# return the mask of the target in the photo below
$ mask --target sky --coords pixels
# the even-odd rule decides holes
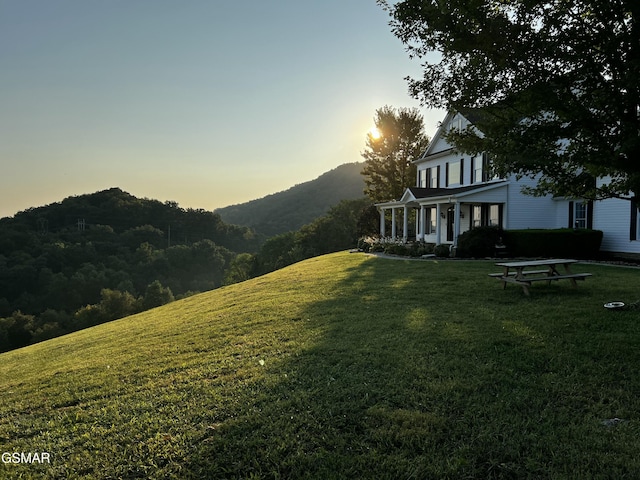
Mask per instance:
[[[424,117],[426,133],[432,137],[444,112],[424,109],[409,96],[405,76],[420,76],[420,64],[410,59],[400,41],[391,34],[388,15],[372,0],[108,0],[0,0],[0,218],[25,209],[60,201],[65,197],[118,187],[138,197],[177,201],[182,208],[203,208],[207,210],[256,199],[312,179],[344,163],[361,161],[367,132],[373,126],[374,111],[384,105],[419,108]]]

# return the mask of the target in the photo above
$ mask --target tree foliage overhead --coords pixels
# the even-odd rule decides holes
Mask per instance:
[[[388,105],[376,110],[374,121],[377,133],[369,132],[366,139],[366,148],[362,155],[365,160],[365,165],[362,172],[365,177],[365,194],[375,201],[382,202],[399,198],[407,187],[416,185],[416,168],[411,162],[419,157],[427,147],[428,139],[424,132],[423,119],[417,109],[400,108],[396,110]]]
[[[581,196],[594,199],[621,196],[640,192],[640,21],[640,3],[635,0],[455,0],[405,0],[397,2],[377,0],[390,13],[392,32],[405,44],[410,55],[423,63],[423,78],[409,80],[410,92],[426,106],[453,109],[472,116],[482,135],[471,129],[461,132],[451,131],[448,137],[460,150],[471,153],[486,151],[492,153],[498,172],[526,175],[543,174],[536,193]],[[598,177],[610,177],[610,183],[596,187],[594,180]]]

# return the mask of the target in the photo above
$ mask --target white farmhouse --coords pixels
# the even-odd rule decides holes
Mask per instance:
[[[380,236],[399,240],[421,240],[429,243],[457,245],[458,235],[474,227],[493,225],[508,229],[545,228],[592,228],[604,231],[602,250],[614,252],[640,253],[640,227],[638,220],[638,203],[630,200],[614,199],[592,202],[581,199],[556,198],[551,196],[535,197],[522,193],[523,186],[534,186],[536,181],[529,178],[518,179],[514,176],[499,178],[492,174],[488,158],[484,153],[474,156],[457,152],[444,138],[444,133],[453,127],[463,129],[470,123],[461,113],[449,112],[441,124],[423,155],[414,162],[417,169],[417,186],[407,188],[400,200],[376,204],[380,212]],[[386,231],[386,221],[391,216],[391,232]],[[412,211],[416,212],[414,225],[410,220]]]

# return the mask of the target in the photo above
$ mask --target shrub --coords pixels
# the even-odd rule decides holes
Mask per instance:
[[[365,238],[359,238],[358,240],[357,247],[358,249],[363,251],[364,252],[369,252],[372,246],[372,243],[368,242]]]
[[[503,233],[499,227],[493,226],[485,226],[471,229],[463,233],[458,237],[458,241],[456,253],[456,257],[483,257],[494,256],[495,252],[495,245],[499,243]]]
[[[450,255],[450,246],[445,244],[441,244],[434,247],[434,252],[433,252],[437,257],[441,257],[448,258]]]
[[[384,250],[385,253],[395,255],[408,256],[409,254],[409,250],[405,245],[401,244],[398,244],[393,243],[385,245]]]
[[[602,243],[603,232],[598,230],[578,229],[529,229],[525,230],[508,230],[504,232],[503,240],[509,251],[513,256],[538,257],[566,257],[587,258],[596,256]]]
[[[385,247],[383,244],[379,243],[372,244],[369,250],[371,252],[383,252],[385,251]]]
[[[414,242],[409,248],[409,255],[413,257],[420,257],[427,254],[432,254],[435,245],[431,243],[419,242]]]

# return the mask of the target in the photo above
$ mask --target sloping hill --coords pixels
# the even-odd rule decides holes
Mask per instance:
[[[153,300],[154,285],[169,289],[178,296],[216,288],[223,284],[225,272],[238,253],[257,251],[259,244],[256,234],[247,227],[225,224],[217,214],[200,209],[182,209],[175,202],[138,198],[118,188],[66,198],[60,202],[19,212],[15,216],[0,219],[0,352],[63,334],[142,310],[145,306],[162,304]],[[121,299],[106,308],[84,308],[105,300],[105,289]]]
[[[561,285],[541,286],[527,299],[518,288],[502,290],[486,273],[496,268],[489,262],[396,261],[343,253],[308,260],[262,277],[185,299],[148,312],[0,355],[0,451],[50,453],[50,463],[26,464],[0,463],[0,478],[187,478],[566,478],[631,478],[640,470],[638,424],[640,381],[635,372],[640,360],[637,312],[601,312],[602,299],[626,299],[637,294],[636,270],[586,266],[598,280],[573,289]],[[624,420],[602,424],[615,416]]]
[[[268,237],[287,232],[296,230],[323,215],[333,206],[343,200],[357,199],[364,196],[364,179],[361,173],[364,163],[348,163],[340,166],[322,175],[314,180],[297,185],[287,190],[241,204],[234,205],[214,210],[225,222],[233,224],[252,227],[256,232]]]

